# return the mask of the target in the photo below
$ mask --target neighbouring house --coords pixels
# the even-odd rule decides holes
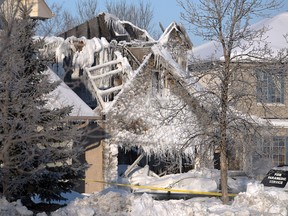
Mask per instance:
[[[205,110],[201,102],[194,99],[191,95],[203,88],[192,79],[187,79],[187,52],[192,49],[192,44],[183,26],[173,23],[167,28],[158,41],[154,40],[143,30],[128,22],[121,21],[110,14],[102,14],[82,26],[85,30],[91,29],[94,20],[98,27],[107,31],[97,31],[89,35],[83,29],[83,35],[78,32],[78,36],[88,36],[79,38],[70,35],[78,31],[76,27],[61,35],[65,38],[57,37],[47,38],[45,46],[41,51],[45,57],[54,57],[54,64],[50,67],[92,109],[95,115],[100,117],[96,122],[110,137],[100,141],[86,151],[85,158],[91,166],[87,169],[84,192],[90,193],[99,190],[105,186],[102,181],[116,181],[118,176],[118,166],[121,161],[126,150],[131,150],[135,153],[143,153],[148,157],[172,158],[179,167],[185,158],[190,161],[190,168],[199,166],[199,159],[197,152],[206,151],[208,156],[200,162],[205,161],[207,166],[213,167],[213,150],[207,148],[202,144],[204,139],[200,134],[208,128],[198,123],[198,118],[207,118],[207,121],[211,121],[209,110]],[[94,154],[101,149],[102,156]]]
[[[49,19],[53,17],[53,14],[51,10],[46,3],[45,0],[5,0],[0,2],[0,29],[3,29],[8,24],[9,20],[16,18],[20,18],[21,16],[21,11],[23,11],[23,8],[30,10],[29,16],[31,19],[38,20],[44,20]]]
[[[261,38],[250,39],[252,41],[241,41],[239,46],[232,51],[232,54],[234,67],[240,66],[238,72],[232,75],[243,83],[233,84],[233,90],[235,94],[240,92],[243,95],[251,93],[256,97],[242,98],[233,104],[234,108],[244,113],[248,113],[254,116],[267,121],[270,127],[268,135],[259,140],[255,140],[255,145],[259,145],[258,155],[250,154],[249,160],[257,163],[261,162],[260,166],[265,166],[282,165],[288,163],[288,100],[287,57],[287,50],[288,46],[287,39],[288,27],[287,29],[288,13],[283,13],[274,17],[265,19],[251,26],[251,29],[258,30],[264,27],[265,31]],[[208,82],[212,80],[210,75],[213,69],[213,65],[223,63],[223,54],[220,43],[213,41],[194,48],[191,54],[189,66],[190,71],[195,74],[201,70],[207,71],[206,75],[200,78],[200,83],[207,89],[211,88],[218,82],[214,77],[214,82]],[[264,162],[258,158],[269,158],[272,163]],[[245,164],[239,165],[243,169]],[[257,54],[255,50],[259,51]]]
[[[52,12],[44,0],[4,0],[0,7],[2,12],[1,14],[3,15],[5,19],[9,19],[9,17],[14,16],[14,12],[17,11],[16,16],[19,17],[21,16],[21,8],[25,7],[30,10],[29,16],[33,19],[49,19],[53,17],[53,13]]]

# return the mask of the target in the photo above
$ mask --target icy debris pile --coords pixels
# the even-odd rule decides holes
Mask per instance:
[[[191,171],[186,173],[180,174],[174,174],[166,175],[162,177],[153,177],[150,175],[151,171],[149,171],[147,165],[146,167],[134,171],[129,177],[129,181],[131,184],[151,186],[152,187],[182,189],[200,191],[217,191],[219,175],[219,172],[215,172],[211,169],[209,173],[207,168],[200,171]],[[151,190],[145,189],[136,189],[141,192],[145,191],[149,192]]]
[[[135,185],[141,185],[155,187],[164,188],[181,189],[197,191],[206,192],[212,192],[219,191],[220,174],[219,170],[213,169],[208,169],[204,168],[196,170],[192,170],[186,173],[178,174],[172,174],[161,177],[158,176],[150,170],[148,166],[144,167],[145,168],[136,167],[132,170],[128,178],[129,183]],[[228,184],[230,192],[235,193],[242,191],[246,191],[246,186],[248,182],[252,182],[253,180],[246,177],[243,176],[239,177],[228,177]],[[137,192],[152,192],[148,189],[137,189]]]

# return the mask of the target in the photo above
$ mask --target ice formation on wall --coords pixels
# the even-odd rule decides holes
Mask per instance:
[[[47,38],[44,47],[41,51],[45,57],[52,57],[55,59],[55,63],[52,65],[54,70],[61,79],[65,79],[64,78],[68,70],[73,70],[72,78],[79,78],[80,70],[86,67],[91,67],[95,62],[95,57],[98,53],[98,59],[96,59],[100,65],[104,63],[104,62],[108,61],[110,53],[109,53],[108,49],[110,45],[105,38],[98,39],[98,38],[87,39],[83,37],[81,38],[77,38],[72,36],[67,38],[66,40],[60,37]]]

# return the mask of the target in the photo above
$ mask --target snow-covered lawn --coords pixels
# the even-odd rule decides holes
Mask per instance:
[[[219,197],[197,197],[185,200],[155,200],[151,195],[146,193],[142,194],[135,194],[124,188],[111,187],[106,189],[101,192],[85,196],[79,194],[79,198],[75,198],[76,193],[70,194],[75,200],[71,201],[67,206],[52,212],[51,216],[114,216],[124,216],[128,215],[137,216],[163,216],[175,215],[188,216],[249,216],[284,216],[288,215],[288,192],[279,188],[269,187],[265,187],[257,181],[247,183],[245,192],[241,192],[227,205],[223,205]],[[216,170],[203,170],[199,172],[191,171],[184,174],[178,174],[162,177],[147,177],[147,170],[143,169],[138,169],[128,178],[136,184],[136,180],[147,185],[160,184],[167,184],[182,178],[187,179],[187,175],[193,183],[197,182],[198,186],[193,185],[193,189],[201,189],[206,184],[208,188],[215,190],[215,188],[208,185],[207,177],[210,176],[210,179],[218,179]],[[32,215],[34,214],[30,211],[19,202],[9,203],[3,198],[0,201],[0,215]],[[192,187],[191,183],[187,182],[188,189]],[[46,213],[39,213],[38,216],[46,216]],[[237,186],[237,181],[232,184]]]

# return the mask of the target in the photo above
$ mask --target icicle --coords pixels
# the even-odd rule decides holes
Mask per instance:
[[[95,38],[95,36],[92,40],[94,41],[95,45],[95,51],[96,53],[100,52],[103,48],[103,46],[101,40],[99,38]]]

